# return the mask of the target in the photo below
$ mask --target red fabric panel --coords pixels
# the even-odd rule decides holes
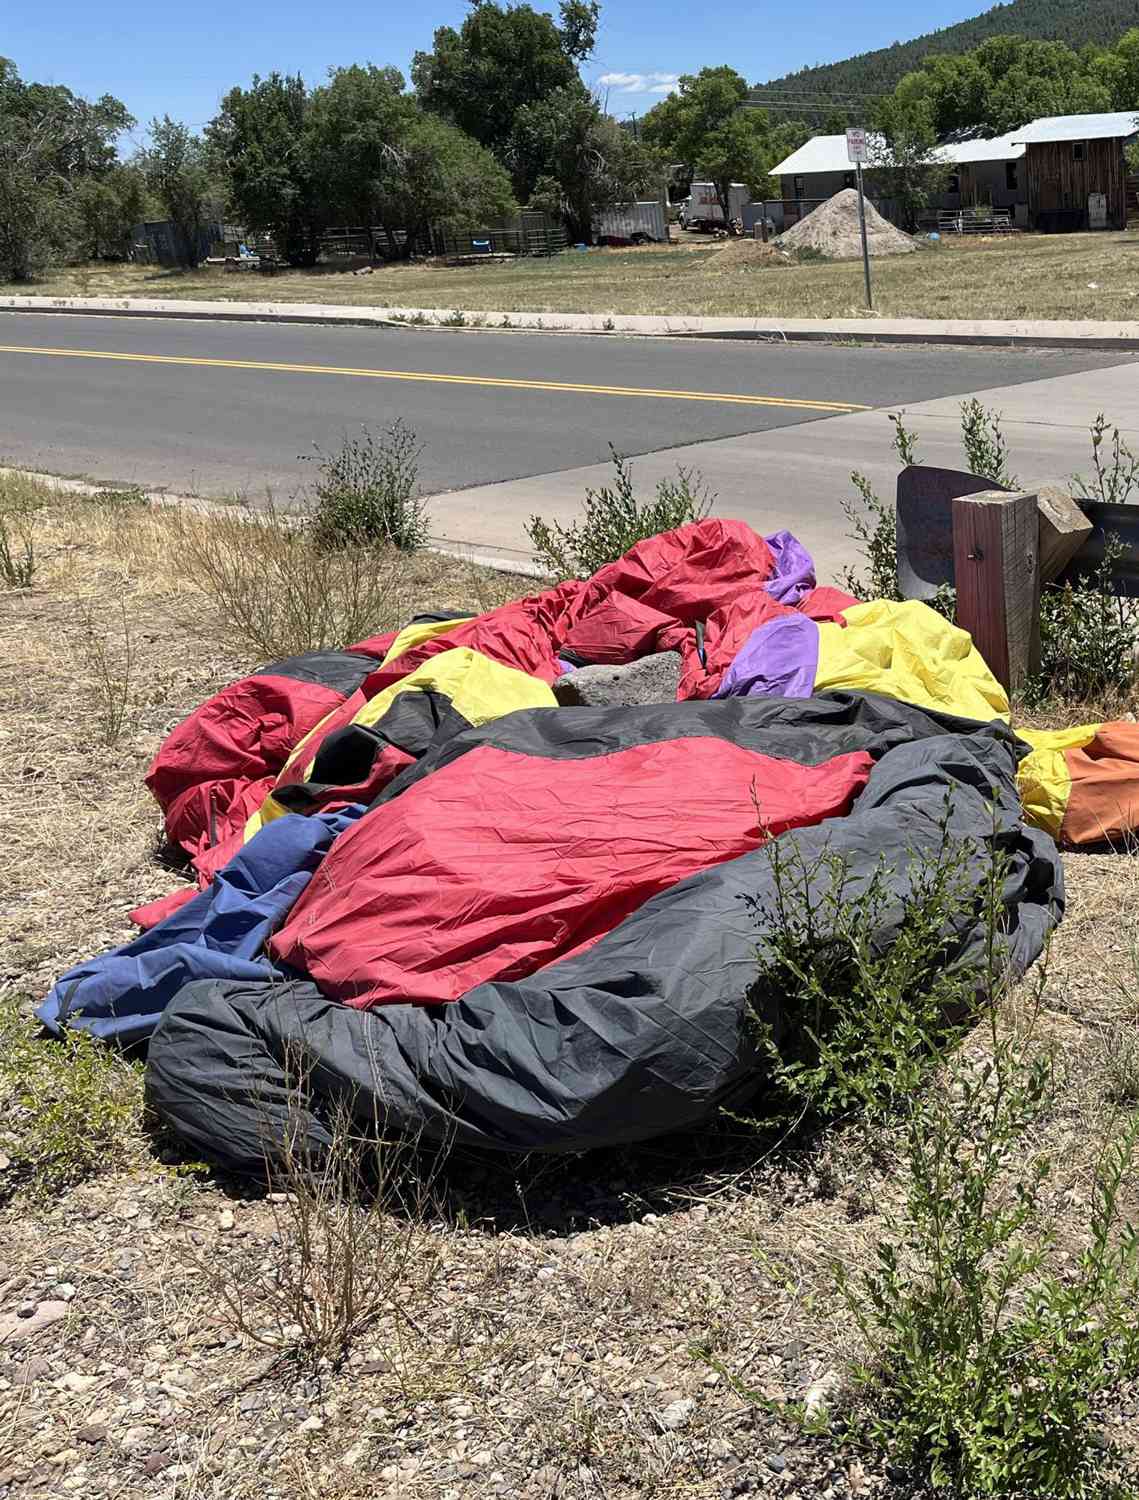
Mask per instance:
[[[601,757],[552,761],[482,745],[372,812],[340,836],[269,948],[277,957],[310,974],[327,996],[361,1008],[388,1002],[448,1002],[487,979],[519,979],[592,943],[654,895],[695,872],[753,850],[765,835],[847,812],[873,764],[866,753],[851,753],[812,768],[745,750],[718,739],[693,737],[634,747]]]
[[[798,611],[819,622],[837,623],[845,627],[844,611],[858,604],[859,600],[839,589],[828,586],[822,586],[811,590],[798,605]]]
[[[375,657],[378,662],[383,660],[400,632],[398,628],[372,636],[345,649],[354,654],[362,654]]]
[[[622,594],[613,594],[580,620],[567,634],[561,644],[562,653],[569,651],[588,663],[620,665],[654,652],[659,633],[675,623],[672,618]]]
[[[470,646],[497,661],[553,683],[561,673],[556,661],[558,650],[578,624],[620,596],[667,617],[666,633],[705,620],[740,596],[764,595],[760,586],[774,571],[774,557],[766,543],[742,521],[707,520],[643,540],[617,561],[601,569],[591,580],[571,582],[500,608],[414,648],[367,678],[363,689],[369,697],[403,677],[441,650]],[[627,615],[613,608],[613,650],[625,649],[628,637]],[[739,643],[746,639],[757,620],[743,630]],[[597,644],[604,645],[604,632],[598,632]],[[659,637],[655,649],[671,649],[663,644]]]
[[[130,921],[145,931],[153,927],[198,895],[198,887],[187,886],[154,901],[135,908],[129,915]]]
[[[146,783],[167,815],[167,835],[193,852],[209,828],[209,800],[205,790],[213,786],[213,819],[225,818],[235,800],[249,783],[278,774],[295,743],[343,700],[343,694],[323,686],[289,678],[254,675],[237,682],[205,702],[167,737],[147,772]],[[197,799],[185,795],[195,787],[203,792]]]

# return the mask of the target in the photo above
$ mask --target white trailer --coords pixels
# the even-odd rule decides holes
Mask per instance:
[[[594,238],[608,237],[639,242],[666,242],[668,238],[667,224],[662,204],[657,200],[646,200],[619,205],[598,215],[594,223]]]
[[[710,182],[695,182],[691,184],[690,194],[680,205],[679,219],[682,229],[709,229],[725,225],[725,216],[714,184]],[[750,191],[744,184],[732,183],[729,187],[729,219],[742,218],[743,210],[750,200]]]

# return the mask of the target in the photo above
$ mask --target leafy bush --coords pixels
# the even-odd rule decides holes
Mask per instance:
[[[43,488],[35,481],[19,473],[0,474],[0,579],[7,588],[29,588],[37,570],[33,530],[35,515],[45,502]]]
[[[903,1203],[889,1214],[870,1268],[856,1275],[837,1264],[836,1285],[865,1345],[833,1414],[774,1401],[728,1377],[750,1400],[817,1431],[827,1426],[846,1444],[879,1453],[912,1487],[960,1497],[1045,1495],[1061,1500],[1135,1492],[1112,1487],[1113,1458],[1096,1428],[1095,1399],[1139,1372],[1139,1232],[1122,1220],[1119,1197],[1139,1139],[1139,1116],[1105,1147],[1093,1185],[1088,1240],[1074,1269],[1053,1270],[1059,1245],[1048,1216],[1052,1163],[1031,1145],[1054,1096],[1053,1056],[997,1019],[1008,980],[1003,934],[1005,859],[999,851],[987,855],[979,890],[974,873],[980,851],[950,838],[948,802],[935,845],[910,859],[902,900],[890,895],[889,870],[856,882],[837,855],[804,856],[794,834],[772,842],[776,912],[761,940],[752,1016],[793,1116],[881,1115],[902,1108]],[[964,1024],[978,992],[991,998],[982,1056],[958,1055],[934,1078],[938,1055]],[[979,922],[982,930],[972,973],[953,966],[954,936]],[[1113,1085],[1116,1097],[1133,1097],[1131,1058]],[[772,1027],[765,995],[782,1011],[780,1035]],[[886,925],[893,938],[876,946],[870,935]],[[727,1375],[706,1349],[696,1353]]]
[[[8,588],[26,588],[30,586],[34,577],[36,564],[33,538],[28,517],[0,514],[0,577]]]
[[[775,891],[774,916],[757,949],[759,975],[750,1000],[750,1019],[770,1065],[771,1078],[790,1113],[832,1118],[855,1108],[875,1114],[913,1091],[975,1003],[977,977],[951,962],[960,932],[973,918],[977,845],[953,839],[949,832],[950,803],[947,799],[935,847],[910,856],[904,873],[881,862],[869,879],[853,876],[841,854],[826,849],[808,858],[795,836],[773,839],[768,846]],[[882,946],[881,933],[893,934]]]
[[[859,575],[848,565],[843,571],[840,579],[843,589],[861,600],[882,599],[897,601],[901,599],[897,578],[897,533],[895,505],[883,503],[877,495],[869,478],[858,471],[852,471],[850,477],[862,503],[851,499],[841,501],[843,511],[850,525],[848,538],[861,552],[866,573]],[[920,463],[916,445],[917,434],[905,427],[902,413],[888,416],[894,427],[892,445],[900,463],[906,467]]]
[[[1017,480],[1008,467],[1009,457],[1007,444],[1000,427],[1000,413],[986,408],[975,398],[970,398],[961,405],[961,429],[967,467],[970,473],[990,479],[994,484],[1010,490],[1016,488]]]
[[[94,1174],[121,1165],[128,1155],[130,1137],[142,1115],[142,1068],[129,1063],[85,1033],[67,1032],[59,1041],[45,1042],[12,1002],[0,1006],[0,1151],[9,1158],[12,1167],[0,1177],[0,1183],[12,1189],[22,1186],[35,1195],[47,1195]]]
[[[211,616],[200,622],[204,630],[240,653],[263,661],[346,644],[399,621],[407,613],[399,552],[359,544],[333,551],[321,550],[292,518],[280,516],[271,505],[265,511],[200,514],[180,510],[170,523],[178,528],[179,562],[188,578],[215,607]]]
[[[861,550],[866,571],[860,574],[848,565],[840,576],[841,586],[854,597],[864,600],[876,599],[901,600],[897,579],[897,542],[896,509],[880,500],[867,476],[852,470],[850,478],[860,497],[861,504],[852,499],[843,499],[841,505],[850,527],[847,538]]]
[[[1112,573],[1126,549],[1116,536],[1106,537],[1103,558],[1092,573],[1080,580],[1078,587],[1070,583],[1043,587],[1040,602],[1040,671],[1026,689],[1026,700],[1036,705],[1056,696],[1076,702],[1128,694],[1134,687],[1137,673],[1136,629],[1139,624],[1139,601],[1116,596]]]
[[[1110,452],[1105,455],[1104,450],[1108,427],[1105,416],[1101,411],[1096,417],[1091,428],[1093,474],[1089,480],[1080,475],[1072,475],[1070,483],[1073,495],[1078,499],[1087,499],[1105,503],[1127,503],[1133,489],[1139,488],[1139,460],[1122,440],[1118,426],[1111,430]]]
[[[890,1237],[878,1242],[875,1268],[856,1278],[838,1272],[839,1286],[865,1340],[866,1355],[853,1371],[857,1394],[847,1436],[885,1452],[892,1462],[947,1494],[971,1497],[1045,1495],[1058,1500],[1135,1492],[1114,1487],[1106,1470],[1110,1459],[1093,1415],[1096,1398],[1139,1370],[1139,1236],[1131,1224],[1120,1225],[1119,1191],[1130,1170],[1139,1129],[1139,1117],[1105,1149],[1092,1187],[1089,1240],[1072,1271],[1061,1275],[1048,1266],[1057,1245],[1045,1200],[1053,1169],[1046,1155],[1034,1153],[1020,1169],[1009,1167],[1028,1145],[1052,1096],[1053,1066],[1048,1054],[1026,1055],[1018,1038],[1000,1031],[993,1013],[989,1056],[975,1066],[959,1060],[944,1082],[915,1101],[905,1125],[906,1196],[903,1210],[889,1220]]]
[[[615,471],[613,488],[587,489],[584,518],[565,527],[532,516],[526,528],[537,562],[559,579],[589,577],[604,565],[619,558],[639,541],[707,517],[715,499],[698,474],[678,466],[677,478],[658,481],[655,500],[640,505],[633,490],[631,465],[611,446]]]
[[[428,537],[426,503],[418,495],[418,460],[422,450],[413,431],[399,418],[379,437],[364,426],[359,437],[345,436],[339,449],[333,454],[316,453],[320,476],[314,488],[315,502],[309,522],[312,539],[318,547],[327,550],[380,543],[404,551],[414,551],[424,545]]]

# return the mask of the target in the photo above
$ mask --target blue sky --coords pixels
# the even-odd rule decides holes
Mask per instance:
[[[300,72],[312,83],[320,80],[330,66],[367,61],[406,67],[416,49],[429,48],[435,26],[460,23],[468,8],[458,0],[436,0],[430,5],[319,5],[307,0],[275,0],[268,8],[239,0],[154,4],[152,0],[114,0],[107,6],[86,0],[53,0],[44,7],[11,5],[0,33],[0,54],[12,57],[24,78],[62,83],[87,96],[111,91],[143,122],[164,112],[198,126],[211,117],[223,92],[257,72]],[[678,74],[729,62],[753,83],[811,63],[833,60],[960,20],[984,7],[965,0],[932,0],[919,14],[902,0],[880,0],[873,8],[852,6],[842,0],[805,0],[793,7],[717,0],[602,0],[602,22],[595,56],[582,70],[587,83],[604,83],[612,114],[642,113],[661,97]]]

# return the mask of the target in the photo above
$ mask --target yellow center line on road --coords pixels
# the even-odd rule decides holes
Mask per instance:
[[[430,373],[278,362],[11,345],[0,345],[0,353],[216,368],[296,374],[357,377],[384,380],[452,384],[501,389],[545,391],[572,394],[689,401],[767,407],[790,408],[837,414],[870,410],[868,406],[853,403],[816,401],[811,399],[761,395],[648,388],[440,373]]]

